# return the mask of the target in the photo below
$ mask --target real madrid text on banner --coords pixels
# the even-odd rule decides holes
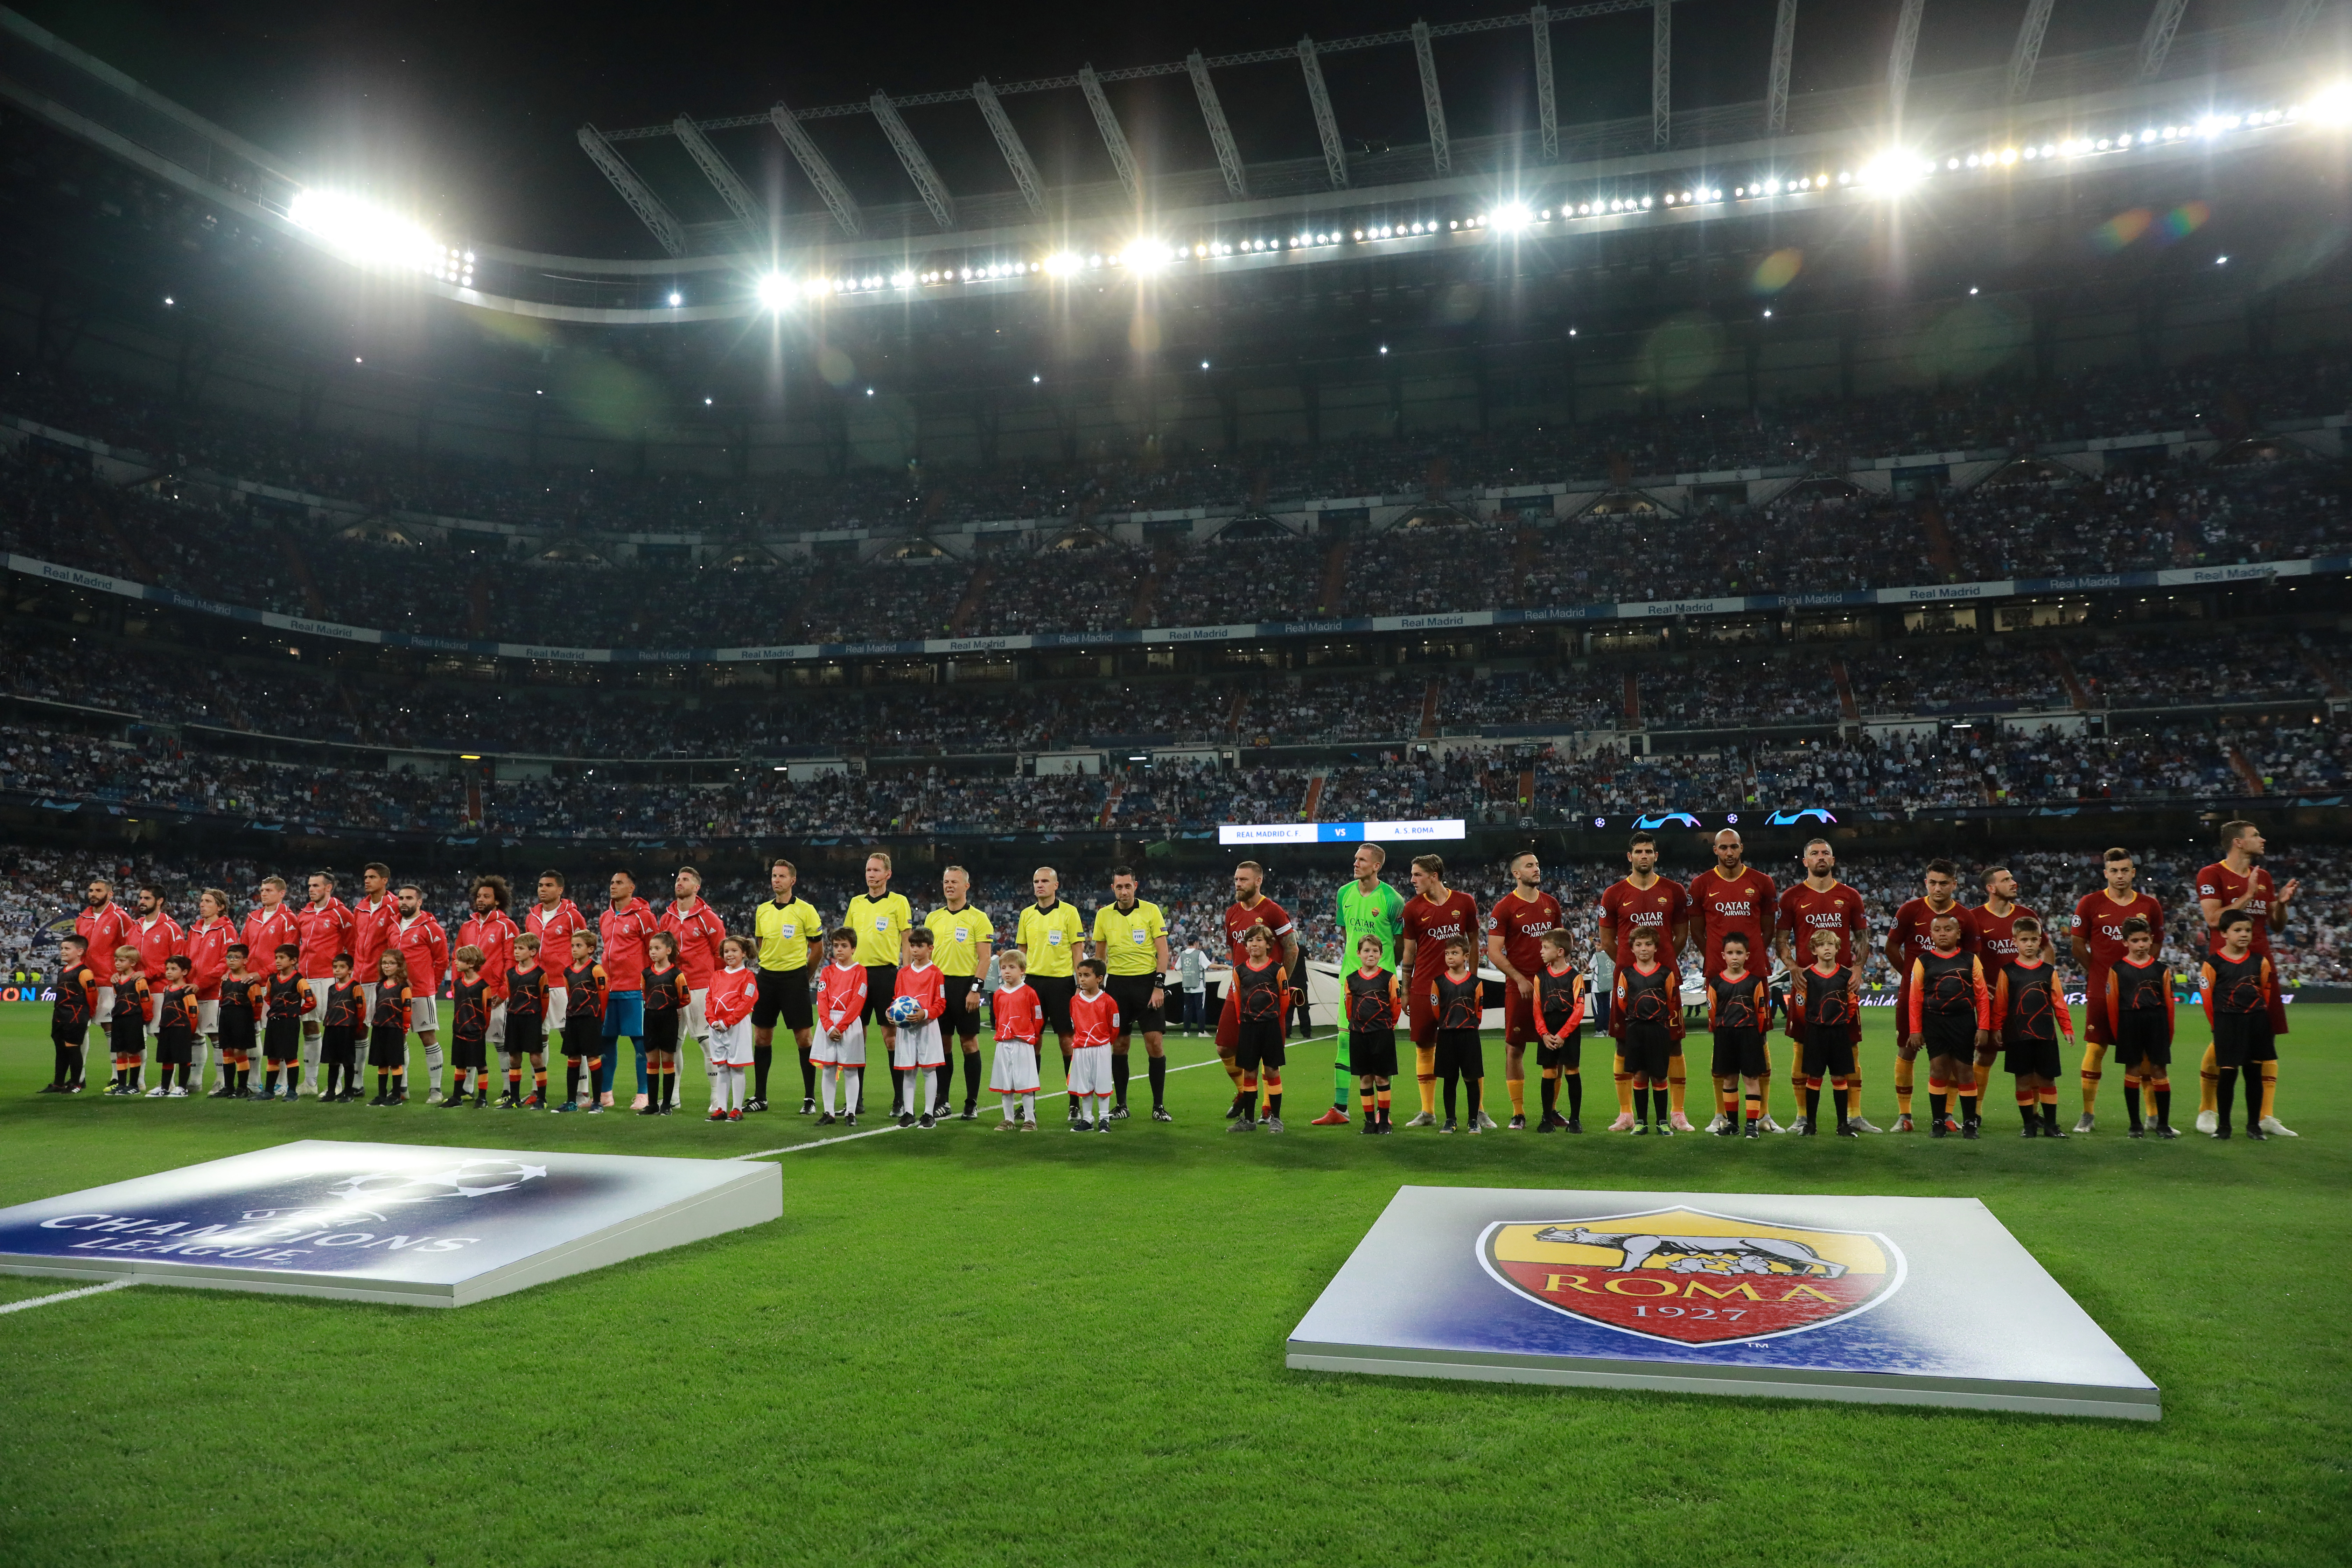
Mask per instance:
[[[0,1272],[93,1279],[133,1278],[148,1282],[455,1308],[781,1216],[782,1171],[768,1162],[654,1158],[308,1140],[0,1210]]]
[[[1277,844],[1414,842],[1464,839],[1467,836],[1465,819],[1433,819],[1411,821],[1349,822],[1304,822],[1265,824],[1221,824],[1218,840],[1223,847]]]
[[[1999,1409],[2146,1420],[2160,1417],[2159,1390],[1977,1200],[1405,1187],[1396,1196],[1288,1339],[1287,1364],[1312,1370]]]

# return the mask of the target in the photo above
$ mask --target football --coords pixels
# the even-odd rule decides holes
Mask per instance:
[[[893,1001],[887,1010],[887,1016],[894,1025],[910,1026],[920,1022],[924,1016],[921,1004],[913,996],[899,996]]]

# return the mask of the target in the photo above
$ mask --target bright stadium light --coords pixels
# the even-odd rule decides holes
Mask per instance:
[[[1066,276],[1078,269],[1081,264],[1080,259],[1076,255],[1066,251],[1054,253],[1044,261],[1044,269],[1048,275],[1057,277]]]
[[[1491,216],[1491,226],[1501,232],[1515,233],[1525,229],[1533,220],[1533,216],[1528,207],[1522,203],[1513,202],[1498,206]]]
[[[419,271],[446,283],[471,285],[473,253],[445,246],[419,225],[379,206],[341,193],[307,189],[297,193],[287,212],[291,222],[318,237],[327,247],[354,264],[371,268]]]
[[[1864,184],[1888,195],[1899,194],[1917,184],[1923,177],[1928,164],[1917,153],[1892,148],[1866,163],[1858,175]]]
[[[2343,125],[2352,122],[2352,82],[2337,81],[2316,91],[2308,99],[2303,108],[2304,116],[2324,124]]]
[[[781,311],[792,305],[795,290],[791,281],[780,273],[770,273],[759,278],[755,289],[757,300],[763,309],[772,311]]]

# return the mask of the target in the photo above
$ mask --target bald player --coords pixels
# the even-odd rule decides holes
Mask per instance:
[[[1804,878],[1781,893],[1776,939],[1783,963],[1792,970],[1811,961],[1811,940],[1814,931],[1830,931],[1839,935],[1838,964],[1854,967],[1858,977],[1869,930],[1862,894],[1835,877],[1835,853],[1826,838],[1810,840],[1803,851]],[[1857,1050],[1854,1073],[1848,1079],[1845,1110],[1848,1120],[1859,1117],[1862,1076],[1860,1056]],[[1801,1080],[1792,1080],[1801,1107],[1804,1086]],[[1801,1130],[1805,1119],[1800,1114],[1796,1126]],[[1803,957],[1796,956],[1802,943]]]
[[[2077,900],[2070,925],[2070,946],[2074,959],[2085,973],[2087,992],[2084,1052],[2081,1068],[2083,1109],[2074,1132],[2087,1133],[2095,1129],[2096,1099],[2105,1053],[2116,1042],[2116,1026],[2107,994],[2108,976],[2126,953],[2125,923],[2137,917],[2147,921],[2160,955],[2164,917],[2160,901],[2136,887],[2137,863],[2129,849],[2114,846],[2103,853],[2104,887]],[[2126,1063],[2127,1089],[2131,1082]]]
[[[1744,863],[1744,842],[1736,829],[1726,828],[1716,834],[1712,846],[1717,864],[1692,879],[1687,890],[1692,918],[1697,925],[1704,973],[1711,977],[1722,973],[1724,939],[1736,933],[1746,939],[1751,963],[1767,967],[1776,917],[1777,890],[1771,877]],[[1720,1132],[1736,1114],[1739,1087],[1736,1079],[1717,1079],[1717,1111],[1707,1131]],[[1767,1070],[1761,1081],[1765,1113],[1758,1125],[1777,1131],[1769,1113],[1769,1073],[1767,1034]]]
[[[2251,917],[2254,932],[2251,952],[2275,963],[2271,942],[2272,931],[2285,927],[2290,905],[2299,890],[2299,881],[2292,879],[2282,888],[2256,863],[2265,851],[2267,842],[2259,828],[2249,821],[2234,820],[2221,825],[2221,858],[2198,872],[2196,888],[2211,952],[2221,950],[2221,920],[2226,914],[2242,910]],[[2218,1124],[2216,1100],[2219,1078],[2214,1049],[2209,1044],[2200,1072],[2200,1107],[2195,1125],[2200,1131],[2211,1132]],[[2299,1137],[2278,1121],[2274,1114],[2278,1064],[2274,1058],[2261,1064],[2263,1082],[2260,1130],[2274,1136]],[[2289,1032],[2284,1006],[2273,985],[2269,1008],[2273,1035],[2277,1037]]]
[[[1600,901],[1598,928],[1601,945],[1619,972],[1633,963],[1630,942],[1636,932],[1647,931],[1658,940],[1657,963],[1673,968],[1688,935],[1689,894],[1680,884],[1660,875],[1656,869],[1659,853],[1654,836],[1645,831],[1634,834],[1628,842],[1626,875],[1604,890]],[[1668,1071],[1672,1130],[1693,1131],[1685,1113],[1685,1069],[1678,1037],[1670,1047]],[[1634,1127],[1634,1086],[1620,1052],[1613,1067],[1621,1113],[1609,1131],[1631,1133]]]
[[[1296,925],[1285,909],[1264,894],[1265,868],[1254,860],[1237,864],[1234,876],[1234,899],[1224,912],[1223,922],[1234,978],[1228,981],[1223,1002],[1217,1037],[1217,1050],[1236,1089],[1236,1104],[1227,1111],[1227,1121],[1240,1116],[1238,1099],[1242,1072],[1234,1056],[1238,1041],[1239,971],[1248,959],[1245,940],[1251,928],[1262,923],[1274,934],[1282,968],[1291,975],[1300,974]]]

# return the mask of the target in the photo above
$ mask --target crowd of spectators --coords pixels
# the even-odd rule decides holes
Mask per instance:
[[[1759,510],[1673,512],[1629,489],[1549,526],[1483,522],[1432,503],[1408,525],[1349,542],[1335,596],[1328,542],[1302,539],[1265,520],[1205,543],[1110,544],[1086,519],[1155,506],[1233,507],[1370,494],[1433,503],[1469,485],[1643,472],[1658,462],[1735,463],[2066,438],[2050,434],[2198,426],[2238,431],[2248,417],[2341,412],[2350,359],[2316,353],[2262,363],[2233,360],[2155,376],[2090,374],[2038,393],[2010,386],[1733,413],[1702,409],[1476,433],[1349,438],[1317,447],[1182,455],[1151,445],[1129,459],[940,472],[896,469],[742,479],[513,468],[486,459],[436,457],[183,406],[131,387],[15,365],[0,374],[0,409],[152,454],[166,471],[128,490],[93,482],[81,454],[34,442],[0,464],[0,543],[28,553],[242,605],[411,633],[530,643],[669,647],[921,638],[947,634],[969,595],[973,635],[1473,609],[1874,587],[1959,578],[2062,575],[2295,557],[2352,549],[2341,465],[2316,459],[2237,461],[2233,446],[2210,463],[2088,479],[2042,462],[1947,500],[1939,523],[1831,474],[1810,479]],[[1076,528],[1018,536],[1042,542],[974,588],[975,560],[915,549],[907,558],[782,560],[748,541],[704,562],[625,554],[605,536],[662,530],[743,542],[756,530],[867,525],[908,536],[982,516],[1079,520]],[[370,508],[368,523],[338,531],[295,521],[213,481],[217,475],[289,485]],[[509,556],[500,539],[402,521],[403,511],[486,517],[536,531],[530,559]]]
[[[1844,655],[1844,668],[1862,715],[1982,714],[2015,710],[2058,710],[2071,705],[2062,679],[2042,647],[1988,646],[1976,637],[1925,637],[1913,644],[1865,647]]]

